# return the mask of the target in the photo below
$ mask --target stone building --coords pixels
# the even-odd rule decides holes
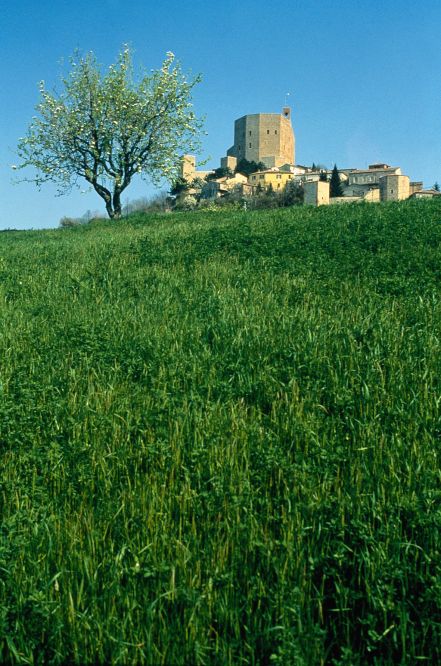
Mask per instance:
[[[385,176],[392,175],[401,175],[401,168],[397,167],[392,167],[386,164],[372,164],[366,169],[351,169],[348,173],[347,181],[345,182],[344,195],[352,197],[356,196],[360,197],[364,197],[368,191],[379,188],[380,184],[380,179]]]
[[[411,183],[408,176],[402,174],[400,168],[382,165],[382,168],[376,168],[380,165],[373,165],[367,170],[353,170],[349,173],[348,184],[343,184],[343,196],[330,198],[329,193],[330,186],[329,182],[316,181],[312,182],[304,182],[305,197],[304,202],[308,204],[317,205],[363,202],[370,202],[399,201],[407,199],[411,196],[418,195],[419,191],[412,188],[418,187],[421,183]]]
[[[235,121],[234,130],[234,144],[227,152],[227,158],[235,158],[227,164],[233,169],[234,160],[239,161],[244,158],[249,161],[262,162],[269,168],[274,167],[279,167],[287,163],[295,165],[295,139],[291,121],[291,111],[290,107],[285,107],[281,114],[252,114],[243,116]]]
[[[330,201],[329,193],[330,191],[330,187],[329,182],[323,181],[311,181],[304,183],[304,204],[317,206],[322,205],[328,205]]]
[[[229,168],[233,173],[240,159],[264,163],[268,169],[279,167],[293,166],[295,162],[295,141],[293,129],[291,123],[291,111],[289,107],[285,107],[281,114],[256,114],[246,115],[236,120],[234,127],[234,144],[227,152],[227,156],[222,158],[220,164],[222,168]],[[181,177],[189,182],[196,178],[205,178],[211,171],[197,171],[195,156],[191,155],[184,155],[181,164]]]
[[[348,168],[338,170],[344,196],[329,198],[329,183],[332,173],[331,169],[315,167],[307,167],[295,164],[295,137],[291,122],[291,108],[285,107],[280,114],[274,113],[261,113],[244,115],[234,122],[234,144],[221,159],[221,168],[235,172],[238,162],[243,159],[250,162],[263,163],[266,169],[251,174],[246,182],[243,174],[235,174],[233,179],[230,173],[224,171],[224,177],[211,179],[209,185],[203,185],[202,198],[216,198],[241,191],[245,197],[260,190],[259,185],[265,190],[271,186],[274,191],[282,191],[288,182],[293,181],[304,187],[306,204],[321,205],[333,203],[396,201],[406,199],[412,196],[420,198],[438,195],[424,189],[422,182],[410,182],[409,177],[403,174],[400,167],[394,167],[384,163],[375,163],[364,169]],[[182,159],[181,176],[191,184],[193,180],[200,189],[200,183],[196,179],[204,180],[212,171],[197,171],[195,156],[185,155]]]
[[[238,173],[230,177],[226,176],[208,181],[202,186],[200,196],[201,199],[215,199],[230,194],[234,193],[246,196],[251,194],[251,186],[249,186],[247,177],[242,174]]]
[[[202,170],[197,170],[196,163],[196,159],[194,155],[189,155],[187,154],[182,156],[181,161],[181,177],[188,182],[190,182],[196,178],[204,179],[208,175],[212,173],[212,170],[200,171]]]
[[[422,182],[410,182],[409,177],[403,174],[400,167],[393,167],[382,163],[380,164],[372,164],[366,169],[352,169],[347,171],[347,178],[345,182],[342,182],[344,197],[352,201],[355,197],[365,201],[390,201],[407,199],[414,192],[422,188]]]
[[[396,201],[409,198],[410,194],[410,180],[408,176],[400,174],[388,174],[379,178],[380,200],[383,201]]]
[[[421,187],[421,189],[411,192],[410,198],[415,199],[430,199],[437,198],[441,197],[441,192],[434,189],[422,189]]]

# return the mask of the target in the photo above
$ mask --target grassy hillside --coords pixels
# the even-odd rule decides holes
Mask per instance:
[[[2,521],[0,541],[0,662],[23,664],[100,663],[186,666],[418,664],[441,663],[441,492],[439,464],[441,429],[441,207],[435,201],[232,213],[214,212],[142,217],[68,230],[0,234],[0,497]]]

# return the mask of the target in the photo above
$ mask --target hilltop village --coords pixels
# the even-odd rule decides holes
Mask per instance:
[[[441,196],[435,189],[423,189],[422,181],[412,182],[402,171],[400,167],[381,163],[372,164],[366,169],[349,168],[337,169],[339,182],[338,197],[331,189],[332,170],[315,166],[308,167],[295,163],[295,137],[291,121],[291,108],[284,107],[281,114],[272,113],[268,114],[263,113],[246,115],[236,120],[234,126],[234,144],[220,160],[220,167],[213,171],[197,170],[195,156],[183,155],[180,180],[183,185],[177,193],[178,198],[195,197],[199,200],[213,200],[221,198],[247,198],[262,192],[282,192],[294,187],[301,191],[304,204],[325,205],[337,203],[394,201],[412,198],[424,198]],[[254,164],[256,170],[244,169]]]

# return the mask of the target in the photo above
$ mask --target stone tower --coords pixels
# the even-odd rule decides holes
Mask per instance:
[[[388,174],[379,178],[380,197],[382,201],[396,201],[406,199],[410,196],[410,180],[408,176],[400,174]]]
[[[244,158],[250,161],[263,162],[268,168],[281,166],[288,163],[295,164],[295,139],[291,121],[291,111],[289,107],[285,107],[281,114],[257,114],[245,115],[235,121],[234,136],[234,144],[227,152],[227,157],[234,157],[238,161]]]
[[[327,182],[317,181],[312,182],[305,182],[303,186],[304,188],[304,204],[317,206],[322,205],[328,205],[330,197],[330,183],[326,181]]]

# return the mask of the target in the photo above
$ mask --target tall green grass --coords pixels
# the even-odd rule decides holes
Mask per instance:
[[[439,460],[441,432],[441,208],[435,201],[410,203],[250,212],[214,212],[142,217],[70,230],[3,233],[0,238],[0,495],[2,522],[0,537],[0,662],[10,664],[265,665],[435,664],[441,662],[441,493]]]

